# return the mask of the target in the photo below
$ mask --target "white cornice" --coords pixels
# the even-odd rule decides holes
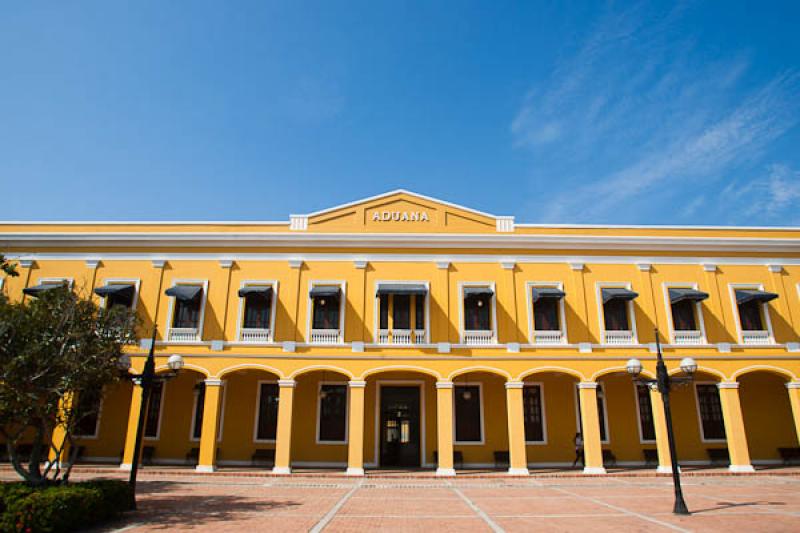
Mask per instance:
[[[635,236],[486,234],[340,233],[322,234],[318,233],[202,232],[160,232],[156,233],[134,232],[50,232],[41,234],[21,233],[5,233],[0,236],[6,247],[25,248],[98,246],[112,248],[137,246],[182,248],[187,247],[272,247],[337,248],[358,247],[381,248],[430,248],[588,250],[639,250],[720,252],[728,251],[769,253],[774,252],[800,253],[800,238],[687,237]]]

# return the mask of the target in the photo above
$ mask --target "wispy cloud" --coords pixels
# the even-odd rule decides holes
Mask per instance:
[[[684,196],[675,215],[690,218],[701,206],[718,199],[698,193],[698,185],[716,182],[723,188],[726,173],[739,165],[756,161],[770,144],[798,123],[800,76],[794,71],[780,73],[759,86],[745,88],[744,79],[752,62],[746,53],[712,61],[697,53],[694,38],[676,32],[675,26],[682,13],[681,7],[656,14],[639,5],[622,13],[607,12],[573,54],[565,58],[546,81],[532,88],[510,126],[515,147],[531,151],[542,173],[538,184],[558,184],[555,196],[538,217],[548,221],[601,221],[624,222],[651,217],[653,208],[665,209],[664,200]]]
[[[728,207],[729,220],[734,223],[740,223],[744,220],[755,218],[769,223],[786,224],[800,224],[800,212],[796,209],[800,204],[800,170],[796,170],[782,164],[772,164],[767,169],[766,175],[751,179],[738,180],[730,183],[724,188],[721,194],[721,202]]]

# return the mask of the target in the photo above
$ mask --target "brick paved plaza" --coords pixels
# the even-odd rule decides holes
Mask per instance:
[[[779,469],[774,472],[743,476],[723,475],[723,471],[687,472],[683,487],[692,516],[678,517],[671,514],[672,487],[670,478],[639,474],[586,477],[579,475],[536,475],[525,478],[510,478],[499,475],[464,475],[454,479],[436,479],[428,474],[367,476],[361,480],[326,474],[274,477],[246,472],[224,471],[211,475],[196,475],[186,470],[144,469],[140,475],[139,510],[119,522],[105,527],[101,531],[164,531],[168,530],[221,531],[465,531],[573,531],[590,529],[594,533],[606,531],[724,531],[735,527],[742,531],[798,531],[800,515],[800,477],[795,470]],[[74,478],[123,476],[111,469],[78,470]],[[12,479],[12,472],[3,469],[2,479]]]

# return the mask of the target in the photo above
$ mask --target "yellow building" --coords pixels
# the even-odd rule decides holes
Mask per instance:
[[[669,472],[663,410],[658,393],[636,385],[624,369],[630,357],[643,361],[646,376],[654,375],[656,326],[669,369],[678,374],[680,360],[690,355],[699,363],[694,382],[672,392],[673,413],[680,462],[702,464],[729,454],[731,471],[746,472],[755,464],[775,462],[798,447],[800,405],[800,228],[757,228],[528,225],[404,191],[397,191],[306,215],[292,215],[288,222],[0,223],[4,252],[19,263],[20,277],[5,279],[2,290],[14,300],[66,281],[106,305],[130,305],[141,317],[143,338],[158,324],[157,363],[165,371],[167,356],[180,353],[187,363],[181,374],[156,391],[147,411],[145,458],[157,464],[195,464],[200,472],[227,465],[274,466],[275,473],[289,473],[292,467],[326,466],[360,476],[366,467],[435,468],[439,475],[453,475],[458,468],[501,466],[518,475],[532,467],[569,466],[575,461],[575,434],[582,435],[586,473],[604,473],[604,465],[650,465]],[[86,423],[79,441],[84,459],[131,463],[141,392],[138,387],[125,383],[105,392],[99,418]],[[132,352],[134,368],[140,371],[150,344],[146,339]]]

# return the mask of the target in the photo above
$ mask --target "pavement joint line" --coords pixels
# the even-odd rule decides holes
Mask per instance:
[[[129,531],[144,525],[144,523],[133,523],[121,528],[110,530],[110,532],[108,533],[121,533],[127,531]]]
[[[334,506],[330,509],[310,531],[309,533],[319,533],[323,531],[353,494],[360,489],[363,483],[363,479],[357,482],[346,494],[342,496]]]
[[[691,531],[672,524],[656,519],[650,516],[632,511],[623,507],[616,506],[595,498],[587,496],[582,496],[563,489],[557,489],[571,496],[585,499],[592,502],[621,512],[630,516],[634,516],[641,519],[678,531],[689,533]]]
[[[505,530],[496,523],[481,509],[457,487],[449,481],[446,483],[451,486],[451,488],[474,512],[496,533],[505,533]]]

